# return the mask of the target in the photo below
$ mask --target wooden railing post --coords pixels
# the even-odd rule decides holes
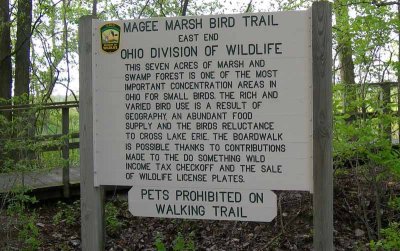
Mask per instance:
[[[391,111],[391,110],[389,107],[391,92],[391,87],[389,84],[386,84],[382,85],[382,99],[383,111],[384,115],[389,115]],[[392,141],[391,123],[387,123],[384,118],[382,121],[382,128],[388,140]]]
[[[62,107],[62,134],[64,138],[64,143],[62,149],[62,157],[64,161],[62,172],[63,188],[63,194],[65,198],[69,198],[70,196],[70,180],[69,173],[70,175],[69,164],[69,109],[68,107],[64,107],[63,109]]]

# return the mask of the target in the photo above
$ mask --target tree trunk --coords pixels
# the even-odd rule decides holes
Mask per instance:
[[[97,16],[97,0],[93,0],[92,7],[92,14],[93,16]]]
[[[339,53],[340,71],[341,83],[346,85],[345,93],[344,97],[344,106],[345,112],[348,112],[352,114],[357,112],[357,108],[349,109],[349,103],[356,100],[355,79],[354,67],[352,46],[351,36],[350,32],[349,15],[348,11],[347,0],[337,0],[334,4],[334,11],[336,18],[336,25],[338,29],[336,33]]]
[[[14,96],[14,104],[25,104],[29,103],[30,77],[30,70],[31,66],[30,59],[31,34],[32,20],[32,0],[17,0],[18,7],[17,14],[17,24],[15,64],[15,73]],[[13,130],[14,136],[24,138],[25,142],[25,147],[18,149],[16,153],[14,153],[14,159],[24,163],[27,167],[31,164],[30,160],[34,159],[35,152],[32,149],[32,138],[35,133],[35,111],[33,110],[24,111],[13,113],[13,121],[15,121]]]
[[[12,72],[11,49],[10,26],[10,19],[9,0],[0,0],[0,99],[4,99],[6,102],[0,101],[0,104],[10,104],[11,95],[12,91]],[[4,164],[4,142],[0,141],[0,169]],[[11,122],[12,116],[12,112],[2,112],[0,115],[4,115],[7,120]],[[7,132],[3,129],[0,133],[0,138],[4,138],[7,137]]]
[[[10,100],[12,91],[12,73],[11,50],[10,25],[9,0],[0,0],[0,99]],[[8,120],[11,120],[11,112],[4,113],[4,114]],[[10,101],[6,101],[7,104]],[[4,104],[2,101],[0,104]]]
[[[29,99],[30,68],[30,45],[31,37],[32,15],[32,0],[18,0],[17,25],[16,55],[15,60],[15,83],[14,96],[19,96],[24,95],[24,97],[21,101],[21,103],[27,103]]]

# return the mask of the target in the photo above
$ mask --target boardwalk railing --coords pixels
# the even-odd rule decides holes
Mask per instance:
[[[71,195],[70,190],[70,165],[69,161],[70,155],[70,150],[79,148],[79,142],[70,142],[70,139],[79,139],[79,132],[70,132],[70,108],[79,108],[79,102],[73,101],[67,102],[58,102],[46,104],[13,105],[8,105],[0,106],[0,114],[5,113],[3,114],[10,113],[15,114],[21,111],[29,111],[33,110],[37,112],[43,110],[61,110],[61,134],[43,135],[34,135],[31,139],[36,142],[45,142],[49,140],[63,140],[62,149],[61,147],[63,161],[62,172],[63,195],[68,198]],[[41,148],[42,152],[56,151],[60,150],[58,146],[45,146]],[[8,140],[13,140],[13,138],[9,138]],[[23,139],[15,139],[18,140],[25,140]]]
[[[362,95],[370,95],[374,91],[379,93],[379,98],[375,101],[380,102],[380,109],[374,109],[368,108],[364,106],[357,107],[356,112],[350,112],[349,116],[346,120],[349,122],[360,120],[377,118],[379,114],[390,115],[394,118],[397,116],[397,121],[392,121],[393,123],[389,124],[382,121],[382,125],[381,127],[384,131],[388,140],[389,140],[394,144],[399,144],[400,126],[400,105],[399,101],[400,97],[400,86],[398,82],[380,82],[378,83],[357,84],[347,85],[342,85],[345,89],[349,89],[357,92],[357,96]],[[336,115],[344,115],[339,111],[334,111]],[[395,104],[395,100],[397,100],[397,105]],[[344,107],[347,105],[345,103]],[[346,102],[344,98],[344,102]],[[394,109],[392,108],[397,107]]]

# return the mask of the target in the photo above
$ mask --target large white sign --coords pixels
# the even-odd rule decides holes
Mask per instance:
[[[269,190],[312,190],[312,90],[311,67],[311,23],[309,11],[288,12],[135,20],[104,22],[94,21],[93,40],[94,87],[93,91],[94,117],[95,184],[134,186],[130,193],[131,209],[134,215],[162,217],[265,221],[271,220],[276,215],[275,197]],[[197,199],[183,200],[177,195],[186,191],[192,193],[222,193],[241,197],[240,201],[202,200]],[[195,209],[198,214],[192,215],[187,212]],[[162,212],[162,205],[168,209]]]

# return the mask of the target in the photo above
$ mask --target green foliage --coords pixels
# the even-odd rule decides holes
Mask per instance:
[[[344,168],[338,168],[336,169],[335,170],[335,176],[338,177],[344,177],[348,175],[349,174],[349,170]]]
[[[79,224],[78,219],[79,221],[80,213],[80,200],[73,202],[73,204],[69,205],[61,201],[57,202],[57,206],[58,212],[54,215],[53,220],[55,224],[60,224],[63,222],[70,226],[74,225]]]
[[[395,198],[391,198],[388,203],[388,206],[394,210],[399,211],[400,211],[400,197],[393,197]]]
[[[155,245],[157,251],[166,251],[166,248],[163,242],[164,239],[161,233],[158,232],[156,238],[154,245]]]
[[[61,150],[64,145],[65,137],[55,138],[49,138],[48,135],[62,134],[61,121],[61,110],[40,110],[39,103],[35,108],[28,111],[23,111],[14,117],[12,121],[8,121],[4,116],[0,115],[0,173],[9,172],[18,172],[22,173],[37,170],[47,170],[64,166],[65,161],[62,157]],[[74,109],[70,109],[70,132],[79,132],[79,113]],[[77,166],[79,163],[79,149],[74,149],[70,151],[70,159],[69,157],[70,166]],[[78,141],[80,139],[72,139],[69,137],[70,142]],[[50,147],[54,150],[49,151]]]
[[[337,84],[334,89],[333,107],[334,113],[334,132],[333,136],[334,156],[334,165],[336,168],[337,175],[345,175],[345,168],[352,169],[356,180],[354,183],[358,188],[360,200],[359,203],[360,213],[366,213],[366,207],[364,197],[373,194],[374,213],[363,218],[368,228],[374,229],[375,233],[380,233],[380,235],[370,236],[371,239],[381,237],[378,241],[370,240],[370,247],[374,250],[397,250],[399,232],[397,223],[393,222],[389,222],[389,227],[385,229],[381,229],[382,222],[385,222],[382,203],[384,194],[388,188],[385,184],[390,180],[396,180],[400,178],[400,163],[399,152],[392,145],[391,139],[393,135],[392,125],[396,123],[398,118],[392,113],[393,109],[390,102],[386,103],[382,101],[382,89],[377,86],[372,87],[367,85],[362,85],[352,86]],[[343,98],[351,92],[352,98],[344,102]],[[397,200],[393,199],[388,205],[397,206]],[[359,183],[363,183],[362,190]]]
[[[36,154],[43,146],[33,139],[32,126],[32,122],[28,118],[32,119],[34,115],[34,111],[30,112],[25,112],[11,121],[3,120],[0,121],[0,128],[4,128],[0,133],[0,139],[2,147],[0,152],[1,156],[0,163],[0,172],[24,172],[34,170],[40,168],[40,160]]]
[[[194,233],[192,231],[186,239],[180,232],[178,234],[173,241],[171,248],[174,251],[192,251],[196,250],[194,240],[193,242],[194,237]],[[164,238],[161,233],[157,233],[156,239],[154,245],[155,246],[157,251],[166,251],[167,249],[165,244],[164,243]]]
[[[393,222],[389,224],[389,227],[381,230],[382,238],[381,240],[375,241],[377,242],[373,241],[370,242],[370,246],[372,250],[390,250],[388,251],[395,250],[400,250],[400,224],[395,222]]]
[[[119,211],[117,207],[111,202],[107,202],[105,208],[105,213],[106,231],[111,235],[115,235],[120,231],[124,224],[118,219]]]
[[[271,4],[274,9],[281,11],[286,11],[297,10],[301,9],[310,8],[312,1],[306,0],[295,0],[285,1],[279,0],[277,1],[272,1]]]
[[[193,240],[194,234],[193,232],[189,234],[189,236],[187,240],[185,240],[185,239],[180,232],[179,232],[174,241],[173,250],[174,251],[194,251],[195,249],[195,245]]]
[[[396,173],[400,168],[400,161],[398,151],[392,148],[392,143],[390,139],[391,134],[389,134],[382,128],[390,128],[390,125],[396,121],[397,117],[384,113],[385,107],[379,100],[379,89],[369,91],[368,95],[361,97],[362,88],[355,89],[358,98],[353,100],[347,104],[347,109],[351,111],[355,109],[361,112],[356,121],[355,116],[349,113],[344,112],[344,107],[342,99],[345,89],[345,85],[336,85],[334,89],[334,138],[333,136],[335,166],[343,166],[345,162],[349,161],[357,165],[372,166],[378,166],[383,168],[390,173]],[[364,112],[361,111],[360,107],[364,107]]]
[[[24,187],[15,187],[12,191],[10,195],[7,200],[7,214],[12,218],[17,219],[15,226],[18,232],[18,238],[23,245],[21,250],[37,250],[41,243],[39,236],[39,229],[36,225],[37,217],[35,212],[31,213],[27,210],[27,206],[34,204],[37,202],[36,198],[31,196],[27,195],[28,189]]]
[[[34,111],[30,112],[19,112],[11,122],[5,119],[0,119],[0,172],[12,171],[23,172],[37,168],[37,159],[33,157],[34,152],[40,147],[31,137],[32,133],[32,125],[31,121],[34,115]]]
[[[18,215],[19,213],[23,213],[28,205],[32,205],[36,203],[37,203],[36,197],[28,195],[27,193],[29,192],[29,188],[22,186],[14,186],[6,200],[8,214],[13,215]]]
[[[173,251],[178,251],[185,250],[185,240],[182,235],[183,234],[179,233],[178,234],[175,240],[174,239]]]
[[[23,213],[19,215],[19,225],[20,227],[18,235],[19,239],[23,241],[25,245],[26,246],[22,249],[25,250],[36,250],[40,247],[41,242],[39,238],[39,233],[40,235],[39,229],[36,225],[37,219],[37,217],[35,213],[30,214],[26,213]]]

